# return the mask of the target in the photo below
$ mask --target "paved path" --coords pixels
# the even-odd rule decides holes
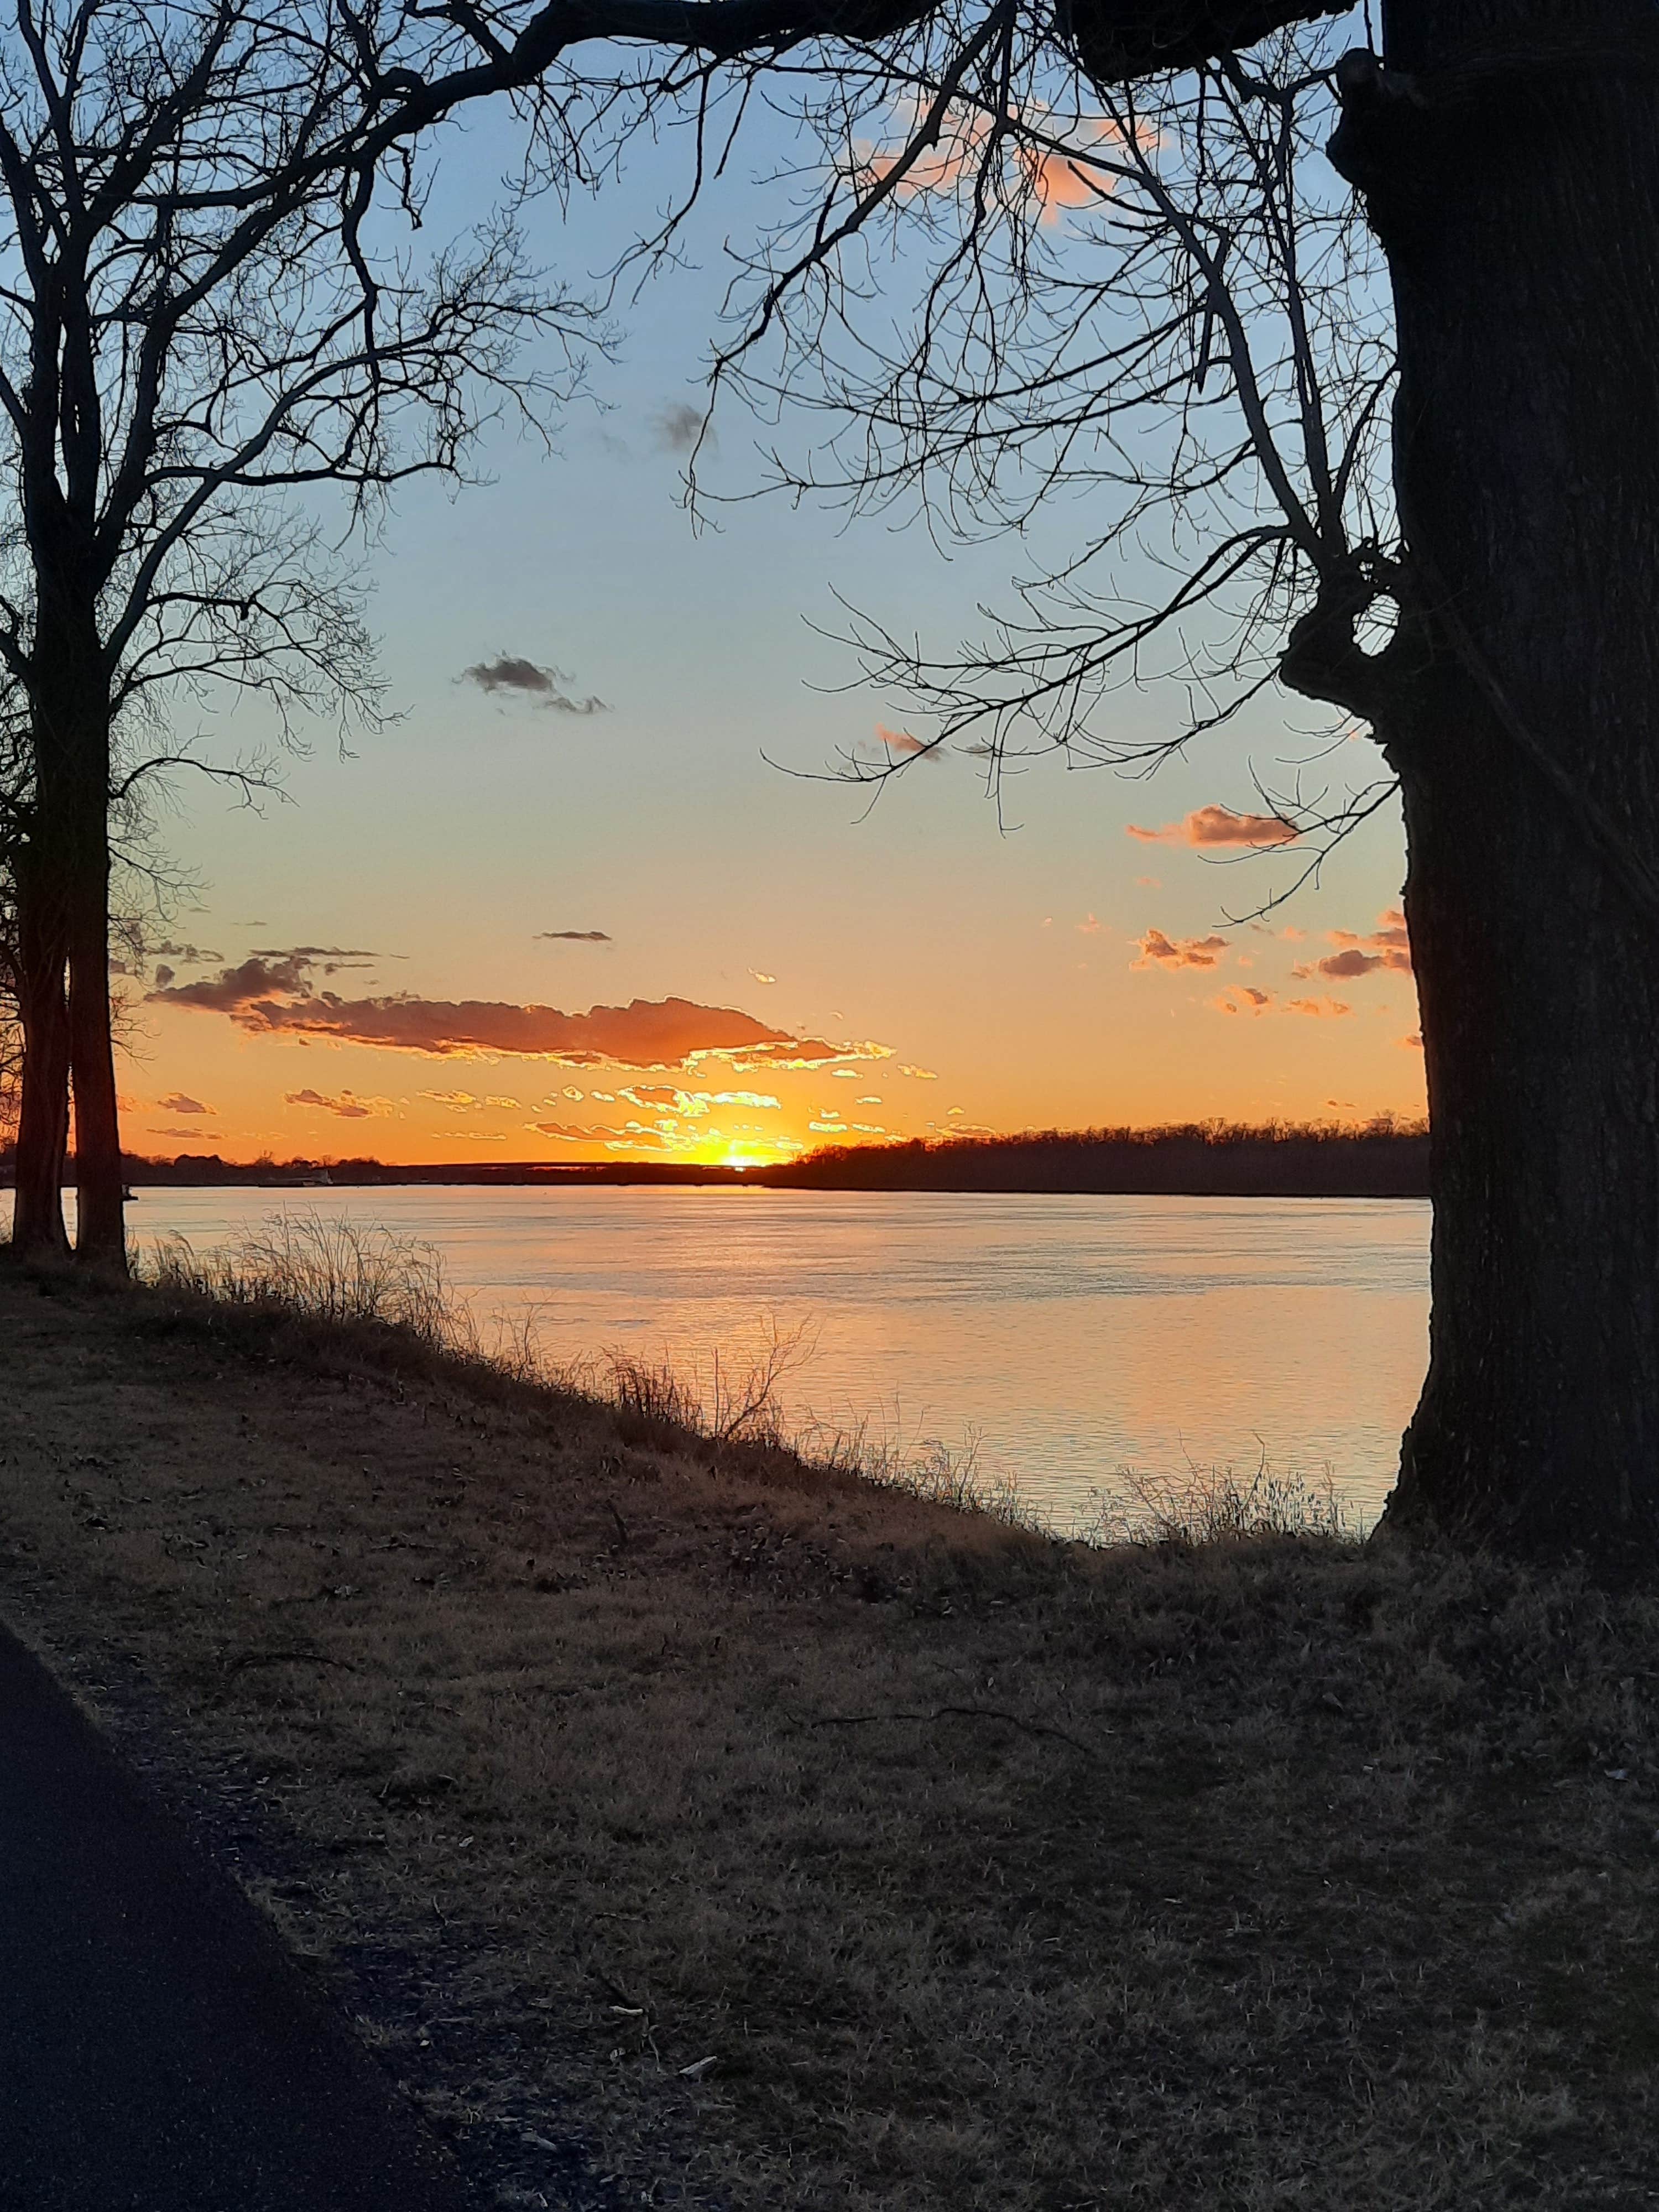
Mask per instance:
[[[149,1798],[36,1660],[0,1630],[0,2205],[8,2212],[460,2212],[471,2202],[453,2166],[342,2024],[321,2007],[258,1914]]]

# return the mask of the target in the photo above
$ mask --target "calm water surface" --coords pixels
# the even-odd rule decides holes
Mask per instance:
[[[1425,1364],[1429,1206],[1421,1202],[618,1189],[574,1190],[398,1188],[368,1191],[141,1190],[131,1215],[141,1246],[170,1231],[204,1250],[283,1210],[346,1217],[428,1240],[441,1251],[449,1277],[484,1317],[533,1313],[544,1346],[564,1359],[618,1346],[708,1375],[714,1352],[741,1364],[769,1325],[809,1328],[817,1348],[783,1387],[791,1416],[844,1426],[862,1419],[889,1442],[977,1442],[981,1467],[1014,1477],[1028,1502],[1060,1525],[1079,1525],[1122,1468],[1170,1478],[1194,1466],[1323,1477],[1367,1520],[1381,1508]]]

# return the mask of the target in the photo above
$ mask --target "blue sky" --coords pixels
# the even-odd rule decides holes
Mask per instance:
[[[761,1158],[830,1134],[1169,1120],[1420,1111],[1423,1088],[1410,975],[1378,964],[1341,988],[1291,971],[1374,932],[1400,896],[1401,829],[1389,811],[1366,826],[1268,930],[1217,931],[1298,866],[1293,852],[1221,868],[1188,844],[1133,839],[1206,806],[1257,807],[1251,771],[1310,750],[1312,709],[1272,701],[1146,782],[1038,760],[1005,788],[1001,823],[971,759],[921,761],[880,796],[786,774],[761,756],[811,772],[905,720],[811,624],[836,625],[837,591],[903,631],[949,647],[1043,548],[996,541],[947,559],[920,529],[766,500],[727,507],[700,533],[683,509],[670,410],[696,400],[725,276],[719,240],[751,228],[766,195],[738,177],[690,234],[696,266],[664,275],[619,310],[620,353],[564,418],[554,454],[500,431],[478,457],[489,481],[452,499],[428,485],[403,494],[368,563],[383,669],[399,720],[341,759],[327,732],[285,771],[287,798],[252,813],[186,784],[165,842],[200,881],[199,903],[173,918],[175,987],[212,979],[255,951],[328,947],[374,956],[325,982],[345,994],[586,1009],[672,998],[744,1012],[768,1028],[849,1050],[767,1077],[699,1060],[665,1079],[690,1107],[619,1100],[650,1073],[471,1047],[438,1054],[225,1018],[226,1004],[146,1003],[124,1077],[130,1142],[143,1151],[574,1158],[630,1151]],[[531,210],[536,250],[568,276],[603,270],[666,191],[663,171],[644,163],[597,203]],[[606,709],[580,717],[462,678],[503,653],[558,670]],[[492,165],[489,131],[476,125],[446,160],[437,221],[482,204]],[[756,427],[732,404],[718,416],[714,482],[738,493],[760,481]],[[1157,688],[1119,696],[1122,732],[1152,737],[1176,728],[1182,700]],[[1151,930],[1171,945],[1227,940],[1186,965],[1146,955]],[[246,713],[211,734],[222,752],[265,734]],[[604,931],[606,943],[548,939],[558,931]],[[738,1091],[776,1103],[709,1103]]]

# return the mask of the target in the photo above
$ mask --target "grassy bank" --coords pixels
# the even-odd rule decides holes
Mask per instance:
[[[1088,1550],[794,1460],[750,1421],[717,1443],[680,1429],[654,1395],[611,1408],[449,1350],[416,1311],[400,1333],[344,1312],[326,1322],[190,1285],[100,1295],[71,1281],[0,1272],[3,1603],[231,1860],[499,2203],[916,2208],[1632,2206],[1651,2202],[1654,2063],[1659,2051],[1658,1604],[1482,1561],[1226,1525],[1212,1540]]]

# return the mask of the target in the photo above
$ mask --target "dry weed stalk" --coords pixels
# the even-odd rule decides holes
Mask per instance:
[[[1162,1476],[1126,1468],[1117,1471],[1114,1489],[1099,1494],[1087,1539],[1098,1545],[1169,1546],[1186,1549],[1288,1538],[1338,1542],[1357,1542],[1363,1532],[1339,1495],[1328,1465],[1319,1478],[1273,1473],[1264,1454],[1254,1474],[1245,1481],[1229,1468],[1190,1467],[1185,1477]]]

